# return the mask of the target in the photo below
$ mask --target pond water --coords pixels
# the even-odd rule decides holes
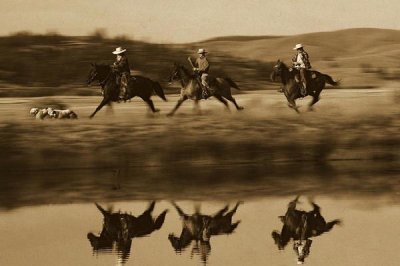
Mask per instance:
[[[102,231],[103,216],[93,203],[86,203],[32,206],[1,212],[0,233],[3,239],[0,243],[0,265],[297,265],[298,255],[293,248],[294,243],[292,239],[283,250],[279,250],[271,235],[274,230],[281,232],[283,222],[277,217],[285,214],[289,202],[296,198],[294,196],[262,197],[244,201],[233,215],[231,223],[240,222],[231,234],[212,235],[207,243],[193,240],[186,247],[179,251],[175,250],[168,238],[171,233],[179,237],[182,230],[182,220],[170,201],[157,201],[151,216],[155,218],[165,210],[169,210],[160,229],[156,230],[145,236],[131,238],[130,247],[121,250],[114,241],[109,247],[93,248],[87,236],[89,232],[97,236]],[[320,213],[327,222],[338,219],[342,222],[334,227],[328,232],[308,239],[313,241],[303,262],[308,265],[398,265],[400,257],[398,240],[400,236],[400,205],[387,197],[352,197],[342,198],[318,196],[312,200],[321,207]],[[230,209],[234,207],[236,201],[176,201],[180,208],[188,215],[194,214],[196,208],[200,214],[210,215],[215,213],[230,202]],[[110,203],[99,202],[104,209],[112,207],[114,212],[118,211],[131,213],[138,217],[149,205],[150,201],[122,201]],[[309,197],[301,196],[296,208],[310,211]]]

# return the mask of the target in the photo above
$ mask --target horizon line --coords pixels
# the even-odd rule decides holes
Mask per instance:
[[[83,35],[69,35],[61,33],[55,30],[48,31],[44,33],[35,32],[27,30],[23,30],[7,33],[9,34],[0,35],[0,38],[14,37],[19,35],[42,36],[51,36],[70,37],[83,38],[92,37],[96,36],[96,32],[102,32],[99,37],[106,40],[111,40],[121,38],[125,39],[127,41],[134,41],[147,43],[152,44],[171,44],[180,45],[200,43],[208,42],[213,41],[223,41],[223,39],[236,38],[278,38],[298,36],[313,34],[324,33],[331,33],[343,31],[356,30],[379,30],[400,31],[400,29],[387,28],[371,27],[355,27],[351,28],[343,28],[334,30],[306,32],[297,34],[279,35],[268,35],[264,34],[260,35],[221,35],[195,41],[187,42],[160,42],[148,40],[152,38],[137,38],[127,35],[122,34],[118,34],[114,36],[109,36],[106,30],[100,28],[98,29],[94,29],[92,33],[90,33]]]

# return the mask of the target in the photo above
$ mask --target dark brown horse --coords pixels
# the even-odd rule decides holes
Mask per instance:
[[[320,212],[320,207],[312,201],[310,202],[313,207],[313,210],[308,212],[296,209],[296,204],[297,206],[299,195],[294,200],[289,203],[288,208],[285,215],[279,217],[283,224],[280,234],[277,230],[272,232],[272,237],[280,250],[284,249],[291,239],[294,241],[293,248],[297,254],[299,263],[302,263],[309,254],[312,241],[309,237],[315,237],[330,231],[336,224],[340,224],[340,220],[336,219],[327,223]]]
[[[296,80],[296,75],[298,74],[298,70],[294,69],[290,69],[282,62],[278,60],[271,74],[272,81],[275,81],[276,77],[280,77],[282,84],[282,89],[287,99],[289,107],[294,109],[295,111],[299,113],[295,100],[308,95],[313,97],[312,101],[309,105],[309,111],[313,111],[313,105],[319,101],[319,97],[321,92],[325,87],[326,83],[336,87],[340,83],[335,81],[329,75],[323,74],[317,71],[308,71],[307,76],[308,84],[305,96],[301,95],[299,83]]]
[[[96,109],[90,116],[92,119],[96,113],[105,105],[118,101],[119,91],[118,86],[116,82],[116,74],[114,73],[109,65],[96,64],[92,64],[92,65],[87,82],[88,85],[95,81],[99,82],[102,88],[103,99],[99,105]],[[152,99],[151,101],[151,96],[155,94],[165,101],[167,101],[162,88],[159,83],[151,80],[151,79],[141,76],[134,76],[134,78],[131,78],[128,84],[127,93],[127,100],[137,96],[143,99],[149,106],[152,112],[159,112],[159,109],[155,108]]]
[[[99,236],[97,236],[92,233],[88,233],[87,236],[94,251],[96,252],[109,251],[113,249],[114,243],[116,244],[117,252],[120,257],[119,258],[122,262],[126,262],[129,259],[132,240],[132,238],[145,236],[151,234],[152,232],[160,229],[164,222],[167,210],[164,210],[155,220],[151,215],[156,202],[152,202],[148,208],[140,216],[136,217],[130,214],[118,212],[113,212],[110,210],[106,210],[96,203],[96,206],[103,215],[103,227]]]
[[[179,81],[181,85],[181,89],[180,98],[177,103],[173,110],[167,116],[172,116],[180,106],[183,102],[189,99],[194,100],[197,106],[199,100],[203,99],[202,94],[202,87],[201,83],[197,77],[191,73],[183,66],[175,63],[169,81],[171,82],[175,80]],[[240,90],[238,86],[232,79],[228,78],[217,78],[209,77],[209,84],[211,89],[210,94],[225,105],[227,109],[229,109],[228,102],[225,100],[228,100],[232,102],[238,110],[243,110],[244,108],[238,105],[235,100],[232,96],[231,92],[231,88],[235,88]]]
[[[233,215],[235,214],[240,203],[237,203],[235,207],[230,211],[228,212],[229,208],[226,206],[213,215],[203,215],[197,208],[195,213],[191,215],[186,214],[175,202],[173,204],[182,220],[182,230],[180,236],[176,237],[173,233],[168,236],[172,246],[177,253],[181,253],[183,251],[194,241],[194,246],[191,253],[200,254],[202,262],[206,263],[208,256],[211,251],[210,239],[212,235],[231,234],[236,229],[240,222],[241,221],[232,222]]]

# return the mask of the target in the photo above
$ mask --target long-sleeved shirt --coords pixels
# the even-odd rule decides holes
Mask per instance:
[[[208,74],[210,66],[210,65],[206,57],[200,58],[200,57],[196,59],[195,65],[199,70],[200,74],[205,73],[207,73]]]
[[[300,51],[302,52],[297,53],[293,59],[292,60],[294,64],[295,67],[309,69],[311,68],[311,65],[309,61],[309,57],[307,53],[304,51]]]
[[[118,73],[130,73],[130,68],[128,60],[126,56],[125,55],[119,60],[120,61],[116,60],[113,65],[115,69]]]

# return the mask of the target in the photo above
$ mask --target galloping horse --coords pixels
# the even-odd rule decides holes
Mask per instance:
[[[296,74],[295,70],[291,71],[284,63],[278,60],[271,74],[271,80],[274,81],[277,76],[279,76],[283,85],[283,91],[288,101],[288,106],[294,109],[298,114],[299,112],[295,100],[303,96],[301,94],[299,85],[295,78]],[[334,81],[329,75],[323,74],[317,71],[309,71],[309,81],[307,87],[306,96],[308,95],[313,97],[312,101],[309,105],[309,111],[313,110],[313,105],[318,102],[321,91],[325,88],[325,84],[327,83],[333,86],[339,85],[339,82]]]
[[[175,63],[169,81],[179,80],[181,84],[181,89],[180,98],[177,103],[173,110],[167,115],[171,117],[185,100],[189,99],[194,100],[197,105],[198,101],[202,99],[202,86],[200,82],[196,76],[190,73],[188,69],[181,65]],[[245,109],[238,105],[235,100],[232,96],[231,91],[231,87],[241,90],[231,78],[210,78],[209,84],[211,89],[210,95],[216,98],[221,102],[229,109],[226,99],[232,102],[238,110]]]
[[[132,238],[145,236],[151,234],[152,232],[160,229],[164,222],[167,211],[166,209],[154,220],[151,214],[155,206],[155,202],[152,202],[148,208],[140,216],[136,217],[130,214],[117,212],[114,213],[110,210],[106,210],[96,203],[96,206],[103,215],[103,227],[99,236],[97,236],[92,233],[88,233],[87,236],[94,251],[97,252],[112,250],[115,242],[120,259],[124,262],[129,258],[132,240]]]
[[[109,65],[97,64],[91,64],[91,68],[87,82],[88,85],[94,81],[98,81],[102,87],[103,99],[99,105],[96,109],[90,116],[92,119],[96,113],[105,105],[114,102],[118,101],[119,91],[118,86],[116,82],[116,74],[114,73]],[[159,112],[159,109],[156,109],[151,99],[150,99],[154,92],[158,96],[165,101],[167,101],[164,94],[163,90],[159,83],[151,80],[151,79],[141,76],[134,76],[129,82],[127,90],[127,100],[137,96],[141,98],[149,105],[150,109],[154,112]]]

